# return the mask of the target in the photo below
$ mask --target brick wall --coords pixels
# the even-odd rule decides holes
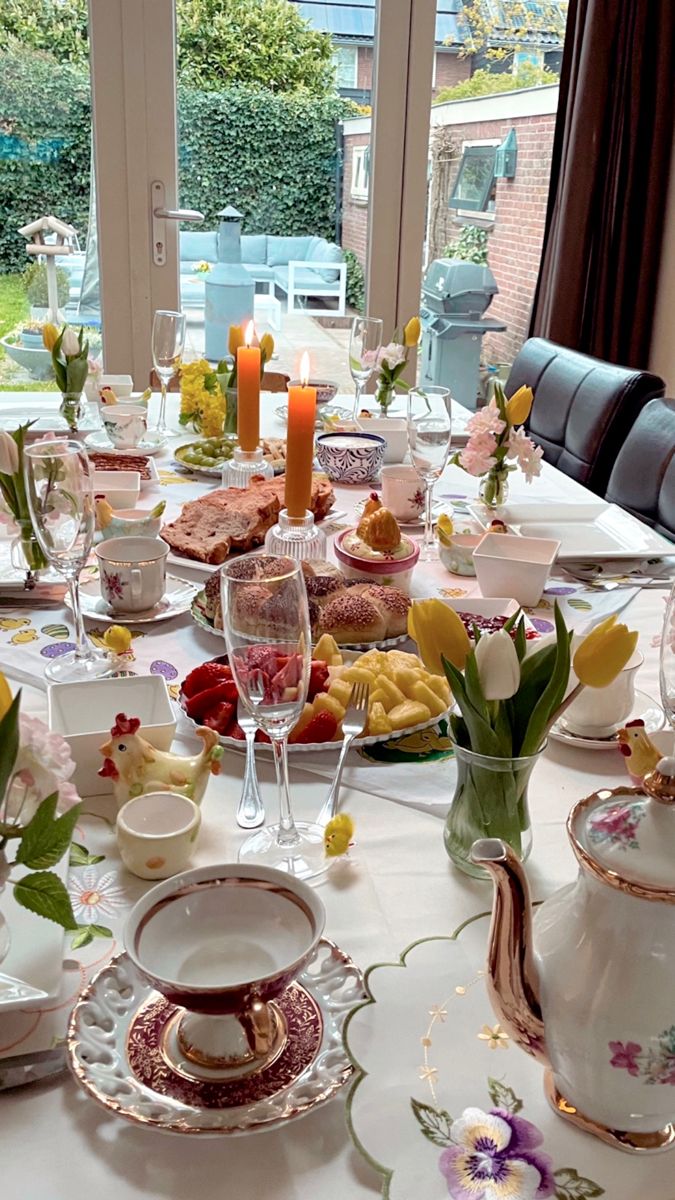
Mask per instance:
[[[472,71],[470,57],[461,57],[455,53],[446,51],[436,53],[436,65],[434,85],[434,96],[443,88],[450,87],[470,77]]]
[[[373,47],[358,46],[357,71],[357,86],[359,89],[372,90],[373,61]]]
[[[369,132],[344,137],[343,180],[342,246],[354,251],[364,267],[366,263],[368,223],[368,203],[354,200],[351,195],[353,152],[355,146],[368,145],[370,140]]]

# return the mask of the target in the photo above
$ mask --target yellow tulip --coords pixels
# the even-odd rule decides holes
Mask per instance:
[[[404,327],[404,346],[409,347],[416,346],[419,342],[421,330],[420,320],[418,316],[413,316]]]
[[[413,602],[408,613],[408,632],[410,637],[416,641],[419,654],[426,668],[433,674],[444,675],[442,657],[444,657],[460,670],[464,668],[467,657],[472,648],[471,643],[462,621],[453,608],[436,598]]]
[[[53,323],[47,323],[43,325],[42,334],[42,338],[44,347],[51,352],[59,336],[59,331]]]
[[[244,334],[241,326],[237,325],[233,325],[229,327],[228,342],[228,348],[230,355],[236,358],[236,354],[239,347],[243,346],[244,342]]]
[[[440,541],[447,546],[451,545],[452,539],[454,532],[454,527],[452,519],[448,514],[442,513],[439,517],[436,524],[436,531]]]
[[[11,706],[13,699],[12,693],[4,674],[0,671],[0,720],[2,720]]]
[[[625,624],[617,624],[617,616],[613,614],[593,629],[579,645],[573,657],[573,670],[580,683],[590,687],[601,688],[610,685],[627,664],[634,652],[638,639],[638,631],[630,631]]]
[[[527,386],[522,386],[506,401],[506,416],[510,426],[515,426],[522,425],[527,419],[530,413],[534,397],[531,388]]]
[[[274,351],[274,340],[271,334],[266,332],[262,336],[260,339],[260,343],[261,361],[263,365],[270,360]]]

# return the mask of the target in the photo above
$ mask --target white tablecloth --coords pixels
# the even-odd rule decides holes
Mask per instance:
[[[278,1132],[224,1142],[169,1137],[127,1125],[99,1109],[67,1078],[0,1094],[0,1124],[3,1134],[2,1195],[12,1200],[89,1200],[95,1196],[133,1200],[231,1197],[243,1200],[362,1200],[380,1195],[380,1178],[354,1150],[345,1127],[343,1098]],[[350,860],[320,886],[327,913],[326,932],[365,969],[371,962],[393,959],[415,939],[451,932],[466,918],[490,907],[491,889],[462,875],[450,865],[443,846],[441,816],[453,791],[453,762],[411,765],[401,772],[354,758],[342,804],[357,820],[356,845]],[[534,848],[527,868],[536,897],[542,898],[575,875],[575,865],[563,828],[572,802],[601,785],[614,786],[626,777],[619,753],[583,751],[551,742],[531,782]],[[243,768],[240,756],[227,754],[222,775],[211,781],[204,803],[204,824],[194,864],[234,859],[242,835],[233,821]],[[142,671],[159,662],[175,668],[178,682],[187,668],[219,651],[217,640],[195,627],[188,615],[148,629],[135,641],[133,669]],[[0,613],[0,668],[19,666],[40,673],[50,636],[44,627],[69,622],[69,612],[19,613]],[[652,697],[658,697],[658,643],[665,591],[641,591],[628,609],[629,622],[640,630],[645,662],[637,686]],[[299,817],[313,818],[323,798],[331,767],[316,761],[292,765],[293,800]],[[106,844],[107,862],[74,872],[80,889],[127,887],[131,899],[144,887],[123,871],[109,830]],[[583,498],[586,490],[548,466],[531,488],[517,475],[511,475],[512,497]],[[68,958],[70,994],[112,953],[110,940],[97,940]],[[169,515],[202,487],[173,474],[168,453],[158,459]],[[438,567],[421,564],[415,574],[413,594],[428,595],[466,584]],[[476,483],[457,469],[450,469],[437,486],[438,495],[475,496]],[[582,602],[567,614],[585,620],[589,604],[607,603],[607,596],[594,597],[578,584],[567,596]],[[271,763],[261,758],[259,771],[268,811],[275,812],[276,798]],[[350,513],[361,492],[337,487],[337,507]],[[35,1016],[23,1013],[14,1041],[30,1046],[26,1031]],[[666,1183],[651,1200],[673,1200],[674,1187]],[[0,1019],[0,1054],[8,1050],[7,1027]],[[30,708],[44,712],[43,696],[33,693]],[[7,619],[27,615],[31,621],[11,628]],[[32,629],[36,638],[16,640],[15,633]],[[61,1025],[72,998],[61,999]],[[271,420],[265,432],[284,432]],[[101,871],[116,878],[102,885]],[[547,609],[539,607],[537,617],[546,620]],[[86,807],[101,811],[101,801]]]

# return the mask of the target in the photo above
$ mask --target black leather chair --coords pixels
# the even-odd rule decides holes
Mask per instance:
[[[598,494],[604,496],[614,462],[630,430],[645,404],[654,397],[664,395],[665,383],[657,376],[647,372],[612,365],[540,338],[532,338],[525,343],[514,361],[506,386],[506,394],[510,395],[524,383],[533,388],[535,399],[528,423],[528,432],[544,452],[545,459]]]
[[[610,477],[606,495],[607,500],[620,505],[666,536],[675,539],[675,399],[655,398],[644,407],[619,453]]]

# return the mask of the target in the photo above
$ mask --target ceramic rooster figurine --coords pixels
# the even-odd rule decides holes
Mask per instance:
[[[130,798],[146,793],[168,791],[182,794],[199,804],[204,794],[209,775],[219,773],[223,748],[219,745],[218,734],[210,728],[198,728],[196,734],[205,742],[202,751],[197,756],[180,756],[168,751],[157,750],[139,733],[140,719],[120,713],[116,716],[110,739],[99,748],[105,759],[98,775],[112,779],[114,794],[119,806]]]
[[[166,506],[166,501],[160,501],[152,510],[140,516],[128,516],[116,515],[107,500],[100,498],[96,498],[95,505],[97,540],[105,540],[109,538],[129,536],[137,536],[156,537],[161,527],[161,519]]]
[[[619,749],[624,757],[626,769],[632,778],[641,783],[646,774],[654,769],[663,755],[649,738],[643,719],[637,719],[627,723],[625,727],[618,731]]]

